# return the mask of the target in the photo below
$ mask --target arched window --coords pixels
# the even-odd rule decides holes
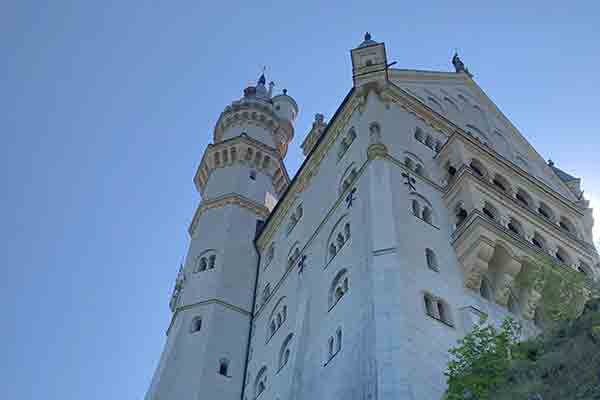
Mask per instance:
[[[330,360],[333,356],[335,351],[334,342],[334,338],[332,337],[330,337],[328,341],[328,355]]]
[[[420,206],[419,202],[415,199],[413,199],[412,202],[412,211],[415,216],[420,217],[421,213]]]
[[[498,174],[497,173],[494,177],[493,182],[494,186],[499,189],[504,193],[508,193],[510,189],[510,185],[508,181],[502,176]]]
[[[229,362],[227,359],[221,359],[219,365],[219,374],[224,376],[228,376],[228,372]]]
[[[427,172],[423,166],[424,164],[422,160],[418,156],[413,153],[405,152],[404,165],[416,174],[421,175],[427,177]]]
[[[260,370],[255,380],[255,398],[256,398],[262,394],[266,389],[267,385],[267,367],[263,366]]]
[[[414,170],[415,173],[419,175],[424,175],[424,169],[422,165],[421,164],[417,164]]]
[[[426,313],[430,316],[435,318],[434,300],[433,300],[431,296],[425,293],[424,297],[424,301]]]
[[[199,332],[201,330],[202,326],[202,321],[201,317],[195,317],[192,321],[190,328],[190,332],[193,333]]]
[[[521,236],[523,236],[523,229],[521,223],[511,217],[509,222],[507,226],[510,231],[515,234]]]
[[[576,230],[573,223],[567,218],[563,216],[562,215],[559,221],[559,226],[565,231],[572,234],[576,234]]]
[[[356,137],[356,133],[354,127],[352,127],[346,135],[341,138],[339,146],[338,155],[338,159],[341,159],[344,155],[355,139]]]
[[[341,194],[349,188],[353,183],[358,176],[358,172],[354,164],[351,164],[346,170],[343,175],[341,180],[340,181],[340,185],[339,189],[340,193]]]
[[[443,321],[446,322],[448,318],[447,317],[446,313],[445,304],[441,301],[437,301],[437,304],[438,318]]]
[[[498,213],[494,206],[487,202],[486,201],[482,210],[485,215],[489,218],[493,220],[497,220],[498,218]]]
[[[349,279],[348,274],[345,268],[338,272],[332,282],[330,287],[329,300],[329,308],[332,309],[349,290]]]
[[[334,243],[331,243],[329,247],[329,251],[330,259],[332,259],[337,253],[337,249]]]
[[[414,192],[410,194],[413,198],[411,200],[411,211],[413,215],[419,218],[432,225],[434,225],[435,219],[432,207],[428,200],[424,197]]]
[[[523,205],[528,208],[532,207],[533,202],[531,196],[526,192],[523,189],[519,188],[515,196],[518,201]]]
[[[471,161],[470,165],[469,165],[472,171],[478,176],[484,178],[487,174],[487,172],[485,168],[482,163],[478,160],[475,159]]]
[[[338,328],[336,334],[336,350],[338,353],[341,349],[342,345],[342,329],[340,328]]]
[[[423,209],[422,215],[422,219],[426,222],[430,224],[432,224],[432,212],[430,208],[428,206],[424,206]]]
[[[556,258],[559,262],[567,264],[571,264],[571,259],[564,249],[562,247],[558,247],[556,252],[555,255]]]
[[[533,237],[532,240],[532,244],[542,250],[545,250],[546,248],[546,242],[544,238],[538,233],[536,232]]]
[[[492,298],[492,293],[491,286],[487,278],[483,277],[481,283],[480,289],[479,292],[481,296],[487,300],[491,300]]]
[[[290,343],[293,337],[293,333],[290,333],[284,341],[281,347],[279,355],[279,369],[283,368],[287,363],[289,359],[291,352],[290,347]]]
[[[539,205],[538,209],[538,213],[543,216],[546,220],[553,221],[554,219],[554,214],[548,205],[543,202],[540,202]]]
[[[434,141],[432,136],[428,134],[425,140],[425,145],[430,148],[433,149],[434,145]]]
[[[467,219],[468,215],[467,211],[463,208],[461,204],[460,204],[455,207],[455,212],[456,224],[457,228],[459,226]]]
[[[206,270],[207,268],[207,261],[205,257],[201,257],[200,259],[199,257],[199,263],[198,268],[197,270],[201,272]]]
[[[426,259],[428,268],[437,272],[439,269],[436,255],[435,254],[432,249],[427,248],[426,251]]]
[[[415,132],[414,136],[416,140],[422,143],[424,140],[424,136],[423,132],[421,128],[417,127],[415,130]]]
[[[214,250],[207,250],[200,254],[196,259],[196,265],[193,272],[201,272],[215,268],[216,260],[216,255]]]
[[[263,303],[266,303],[270,295],[270,285],[268,282],[264,288],[263,293],[263,300],[262,298]]]
[[[348,219],[348,214],[345,214],[337,221],[332,230],[328,239],[328,246],[327,244],[328,254],[326,260],[326,264],[334,258],[341,250],[346,244],[351,237],[351,227],[350,223]]]

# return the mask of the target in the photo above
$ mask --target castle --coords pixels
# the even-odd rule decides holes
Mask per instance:
[[[493,324],[509,315],[521,322],[527,335],[536,333],[542,321],[537,310],[544,282],[522,279],[542,256],[555,268],[573,269],[594,279],[600,275],[599,258],[592,241],[592,212],[576,179],[543,159],[479,87],[457,54],[452,60],[455,72],[396,69],[388,64],[385,45],[367,35],[359,46],[351,50],[353,86],[328,123],[319,113],[301,146],[306,157],[297,174],[290,179],[283,161],[294,134],[294,121],[300,108],[287,92],[275,95],[263,76],[222,112],[215,126],[213,144],[208,145],[193,180],[202,198],[189,227],[190,249],[177,277],[170,305],[173,313],[163,352],[146,396],[146,400],[305,400],[320,399],[373,400],[439,400],[444,392],[448,350],[485,314]]]

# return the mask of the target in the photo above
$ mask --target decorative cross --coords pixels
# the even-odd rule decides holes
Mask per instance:
[[[354,188],[350,190],[345,200],[347,205],[347,208],[351,208],[352,206],[353,201],[357,199],[356,198],[354,195],[358,189]]]
[[[406,185],[408,185],[411,190],[416,191],[416,187],[414,185],[416,182],[415,178],[411,177],[409,173],[402,173],[402,178],[403,176],[406,180],[407,181],[403,183]]]
[[[302,274],[303,270],[305,266],[305,261],[307,257],[306,255],[302,255],[300,260],[298,264],[298,274]]]

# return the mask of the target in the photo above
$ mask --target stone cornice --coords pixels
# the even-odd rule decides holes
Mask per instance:
[[[473,210],[466,221],[463,222],[459,228],[452,235],[451,244],[456,248],[466,243],[465,241],[473,238],[471,236],[478,227],[482,227],[487,231],[491,232],[496,237],[500,238],[504,242],[514,246],[511,250],[518,260],[522,262],[528,259],[533,260],[537,260],[541,258],[550,263],[555,267],[567,270],[573,270],[571,266],[558,262],[546,252],[539,249],[519,236],[512,233],[496,222],[492,221],[481,213],[479,210]],[[493,244],[493,238],[483,237],[488,243]],[[586,261],[590,261],[589,256]],[[595,276],[598,271],[594,271]]]
[[[475,81],[466,74],[460,74],[449,72],[423,71],[415,70],[404,70],[390,69],[390,79],[413,79],[416,81],[426,81],[430,80],[435,81],[443,80],[452,81],[459,81],[474,91],[479,100],[480,104],[502,121],[527,147],[529,151],[533,152],[538,157],[543,159],[531,144],[502,112],[499,108],[487,95],[479,86]],[[555,176],[553,176],[553,180],[563,187],[567,192],[571,192],[567,185]],[[417,98],[415,100],[431,112],[437,114],[437,111],[431,109]],[[451,123],[457,130],[462,131],[460,127]],[[390,82],[400,89],[398,86]]]
[[[235,101],[223,111],[215,125],[213,136],[214,142],[218,142],[222,139],[225,132],[229,127],[243,124],[245,125],[249,124],[259,126],[271,132],[278,147],[277,149],[281,157],[284,157],[287,151],[287,145],[292,140],[294,133],[293,126],[287,121],[280,119],[273,110],[271,103],[258,99],[251,99],[244,98]]]
[[[443,195],[443,199],[447,202],[455,195],[461,187],[467,186],[471,188],[475,187],[481,192],[485,194],[489,197],[496,198],[499,203],[493,205],[508,208],[512,213],[530,221],[536,227],[555,240],[564,243],[581,256],[584,256],[593,261],[597,255],[596,250],[594,246],[567,233],[561,230],[559,226],[550,222],[531,210],[518,203],[516,199],[514,199],[498,189],[488,182],[476,176],[467,168],[462,167],[458,172],[448,189]]]
[[[195,308],[200,306],[216,304],[237,312],[246,316],[250,317],[251,313],[243,308],[227,303],[218,299],[211,299],[203,301],[178,307],[172,315],[166,334],[168,336],[177,316],[180,312]]]
[[[542,192],[547,197],[552,198],[552,202],[568,209],[579,217],[583,217],[583,214],[577,205],[572,201],[568,199],[550,187],[544,182],[538,179],[525,171],[490,148],[486,146],[461,130],[457,130],[442,147],[440,151],[436,157],[442,157],[445,152],[454,141],[461,141],[461,143],[467,144],[471,149],[486,157],[486,160],[509,170],[520,177],[528,183],[530,188],[537,192]]]
[[[537,155],[540,159],[544,159],[531,144],[502,112],[499,108],[486,94],[473,79],[466,79],[467,85],[473,89],[479,98],[481,104],[483,104],[508,126],[513,133],[526,145],[529,150]],[[571,189],[560,179],[553,174],[553,180],[563,187],[567,192],[572,193]]]
[[[194,216],[188,230],[190,237],[193,237],[197,227],[201,215],[207,210],[214,208],[223,207],[227,205],[236,205],[254,212],[258,216],[265,219],[269,216],[270,212],[267,207],[238,194],[231,193],[212,199],[203,200],[196,209]]]
[[[211,174],[214,169],[226,167],[235,163],[246,163],[252,167],[260,170],[272,178],[273,185],[279,195],[283,193],[289,183],[289,177],[285,166],[278,152],[273,148],[244,134],[238,136],[215,144],[209,144],[205,151],[199,166],[194,177],[194,183],[199,193],[203,195],[205,186]],[[219,164],[215,163],[214,154],[222,155],[223,152],[227,155],[228,159],[221,159]],[[248,159],[248,152],[252,149],[252,153]],[[266,157],[270,160],[265,164]],[[260,154],[260,159],[255,158]]]

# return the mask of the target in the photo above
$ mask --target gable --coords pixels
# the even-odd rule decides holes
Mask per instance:
[[[442,115],[456,125],[478,137],[481,141],[489,144],[496,152],[537,178],[568,199],[575,201],[575,196],[571,191],[549,166],[522,134],[518,131],[474,81],[462,74],[439,72],[398,70],[391,70],[390,79],[395,85],[403,89],[436,112]]]

